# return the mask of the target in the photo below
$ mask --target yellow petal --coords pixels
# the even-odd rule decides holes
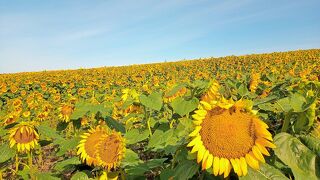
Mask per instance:
[[[197,163],[199,163],[203,158],[204,154],[206,150],[204,146],[201,146],[199,149],[197,156]]]
[[[255,157],[260,161],[264,163],[265,163],[265,160],[263,156],[259,150],[256,146],[253,146],[252,151]]]
[[[276,146],[274,144],[263,138],[257,138],[255,142],[256,143],[258,143],[266,147],[272,148],[276,148]]]
[[[202,116],[201,116],[197,114],[193,114],[192,117],[196,120],[201,121],[206,117]]]
[[[238,167],[239,169],[238,165],[238,163],[237,165],[234,159],[230,159],[230,161],[235,173],[238,174]]]
[[[192,121],[194,125],[199,126],[202,122],[202,120],[194,120]]]
[[[244,157],[241,157],[240,160],[240,165],[242,172],[243,176],[246,176],[248,171],[247,169],[247,165],[246,161]]]
[[[206,169],[209,169],[213,164],[213,155],[209,153],[208,157],[206,161]]]
[[[225,167],[225,158],[220,158],[219,169],[219,175],[222,175],[224,173]]]
[[[205,110],[197,110],[194,112],[200,116],[205,117],[207,113],[207,111]]]
[[[250,152],[249,154],[246,154],[245,158],[249,166],[256,170],[260,169],[259,168],[259,164],[258,160],[255,159],[253,155],[252,156]]]
[[[29,151],[30,151],[30,144],[28,142],[26,145],[25,143],[26,150]]]
[[[199,136],[197,136],[186,146],[189,147],[193,146],[201,141],[201,137]]]
[[[212,108],[210,104],[204,101],[200,101],[200,105],[201,103],[206,110],[211,110]]]
[[[217,176],[219,174],[220,160],[218,157],[214,157],[213,164],[213,171],[215,176]]]
[[[235,161],[238,166],[238,174],[237,172],[238,176],[242,176],[243,174],[241,167],[240,160],[241,159],[236,158]]]
[[[203,143],[201,142],[196,144],[195,144],[192,149],[191,152],[192,153],[194,153],[198,151],[201,146],[203,146]]]
[[[267,156],[271,156],[270,155],[266,148],[260,144],[258,143],[254,144],[257,146],[261,153]]]
[[[205,150],[205,152],[203,156],[202,163],[202,170],[205,170],[206,168],[207,159],[209,154],[209,151],[207,150]]]
[[[225,166],[224,177],[225,179],[228,175],[229,176],[231,169],[231,165],[228,159],[225,159]]]
[[[198,135],[199,131],[201,130],[201,126],[196,126],[194,131],[189,134],[190,138],[191,137]]]

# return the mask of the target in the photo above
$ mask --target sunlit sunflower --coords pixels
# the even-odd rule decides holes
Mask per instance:
[[[187,146],[192,148],[191,153],[197,152],[197,162],[200,163],[202,161],[201,165],[203,170],[212,167],[215,176],[224,174],[224,178],[228,176],[232,168],[238,176],[245,176],[247,173],[247,165],[257,170],[259,169],[259,161],[265,163],[264,155],[268,156],[270,155],[266,147],[275,148],[275,145],[271,141],[273,140],[271,133],[267,130],[268,126],[256,116],[256,112],[252,110],[252,106],[249,101],[244,101],[232,102],[232,100],[227,100],[223,98],[215,99],[213,95],[216,93],[210,91],[211,95],[206,96],[206,101],[201,101],[201,103],[193,116],[195,127],[194,131],[188,135],[193,138]]]
[[[82,140],[81,140],[79,145],[77,146],[78,150],[77,155],[79,155],[83,162],[86,162],[86,164],[91,165],[97,166],[98,164],[98,160],[96,154],[97,146],[104,134],[106,134],[106,130],[98,126],[96,129],[90,129],[89,132],[85,133],[81,136]]]
[[[9,138],[10,144],[10,148],[14,147],[16,145],[18,152],[27,152],[35,148],[36,145],[38,145],[39,136],[32,123],[28,122],[22,122],[10,130],[10,134]]]
[[[70,105],[66,104],[63,104],[62,106],[57,109],[60,111],[60,114],[58,115],[61,120],[65,122],[69,122],[70,121],[70,117],[74,109],[74,107]]]
[[[125,145],[124,140],[121,135],[120,133],[113,131],[113,132],[103,135],[97,147],[97,157],[99,164],[100,165],[105,168],[109,170],[116,167],[120,164],[120,162],[124,155],[125,151]]]

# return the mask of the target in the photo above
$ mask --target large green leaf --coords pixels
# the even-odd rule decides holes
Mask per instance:
[[[307,177],[309,178],[307,179],[313,179],[315,180],[320,178],[319,173],[320,168],[319,161],[318,157],[309,149],[304,145],[303,145],[299,139],[287,133],[278,133],[274,138],[275,143],[277,147],[274,151],[278,158],[283,162],[290,167],[296,179],[303,179]]]
[[[95,104],[83,101],[79,101],[75,106],[75,109],[71,116],[69,117],[72,119],[78,119],[82,117],[88,113],[89,112],[95,114],[98,112],[100,112],[102,115],[104,117],[108,115],[110,115],[111,111],[110,109],[105,107],[105,104]]]
[[[2,163],[14,157],[16,153],[16,151],[14,149],[10,148],[8,144],[6,143],[5,143],[1,145],[0,148],[0,163]]]
[[[124,132],[126,131],[124,125],[119,122],[110,117],[106,117],[105,120],[106,123],[110,128],[122,133],[126,133]]]
[[[181,97],[177,97],[171,104],[173,110],[181,116],[183,116],[189,113],[198,107],[199,101],[196,97],[195,99],[195,97],[190,100],[185,100],[185,99]]]
[[[187,180],[194,176],[196,172],[197,172],[199,168],[198,164],[195,161],[185,160],[179,163],[178,163],[177,167],[174,168],[174,172],[173,176],[176,177],[173,179],[186,180]]]
[[[149,143],[147,147],[150,148],[159,149],[163,148],[167,145],[172,145],[172,143],[171,139],[177,139],[173,137],[174,134],[174,130],[173,129],[167,130],[169,131],[164,132],[160,130],[156,130],[152,136],[150,138]]]
[[[78,157],[73,157],[69,159],[68,159],[58,162],[54,165],[54,169],[58,171],[62,171],[66,170],[75,165],[81,164],[81,162]]]
[[[71,180],[89,180],[89,178],[87,174],[83,172],[79,171],[80,172],[76,172],[71,178]]]
[[[152,170],[152,169],[157,167],[164,166],[164,161],[168,160],[166,158],[162,158],[160,159],[152,159],[144,163],[140,163],[140,164],[126,168],[127,174],[136,176],[140,176],[144,174],[146,172]]]
[[[124,158],[121,162],[121,163],[123,167],[128,166],[132,166],[140,164],[138,163],[142,163],[142,162],[139,158],[138,154],[133,151],[130,149],[126,149]]]
[[[44,124],[42,124],[37,127],[37,128],[40,134],[40,138],[43,139],[47,138],[52,139],[64,140],[64,138],[60,135],[59,135],[55,129],[50,127],[51,126]]]
[[[138,129],[133,129],[131,130],[126,133],[124,137],[126,140],[126,144],[134,144],[138,142],[142,141],[148,138],[149,136],[149,132],[148,130],[144,130],[141,134]]]
[[[61,140],[63,141],[59,140],[55,141],[54,144],[58,144],[59,146],[59,150],[56,154],[57,156],[61,156],[65,154],[68,150],[74,150],[79,143],[80,139],[79,137],[75,137],[71,139]]]
[[[259,170],[255,170],[249,167],[248,169],[248,173],[246,176],[240,177],[238,178],[241,180],[253,180],[251,179],[260,180],[288,180],[288,179],[281,171],[270,165],[266,163],[262,163],[261,165],[260,163],[260,168]]]
[[[153,93],[148,96],[147,96],[143,94],[140,96],[140,100],[141,104],[148,108],[150,108],[154,110],[160,111],[160,108],[161,110],[163,104],[162,97],[162,93],[158,92],[153,92]]]

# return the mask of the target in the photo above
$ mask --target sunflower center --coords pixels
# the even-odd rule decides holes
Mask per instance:
[[[97,131],[95,132],[88,137],[84,145],[85,151],[88,155],[88,156],[93,157],[95,157],[96,147],[99,142],[101,137],[104,133],[103,131]]]
[[[209,111],[201,125],[200,135],[204,145],[212,155],[219,157],[229,158],[227,159],[235,158],[244,157],[252,148],[254,144],[255,138],[253,119],[251,115],[247,114],[233,108],[229,109],[216,108],[210,111]]]
[[[61,112],[63,115],[68,115],[72,113],[72,107],[66,105],[62,107]]]
[[[24,144],[28,143],[34,140],[35,138],[36,140],[36,137],[34,133],[29,131],[29,130],[27,131],[25,127],[20,127],[16,132],[14,136],[14,138],[17,143]],[[23,132],[21,134],[21,129],[22,128],[23,128]]]
[[[121,141],[117,135],[113,134],[111,134],[103,139],[99,145],[98,148],[98,152],[100,160],[107,164],[110,163],[115,163],[118,161],[121,149],[120,145]]]

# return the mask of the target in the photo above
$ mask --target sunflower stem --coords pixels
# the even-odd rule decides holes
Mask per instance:
[[[28,154],[28,164],[30,169],[30,173],[31,179],[34,179],[33,176],[32,160],[32,151],[29,151]]]
[[[290,124],[291,114],[292,116],[291,112],[287,112],[289,113],[285,114],[284,122],[282,127],[281,132],[286,132],[288,129]]]
[[[15,173],[17,173],[19,169],[19,160],[18,153],[16,153],[15,162]]]

